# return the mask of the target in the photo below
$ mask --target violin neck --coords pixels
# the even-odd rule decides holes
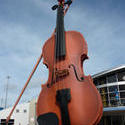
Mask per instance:
[[[59,59],[64,59],[66,54],[65,42],[65,38],[64,23],[64,12],[63,5],[60,5],[58,6],[57,15],[56,30],[55,45],[55,57],[56,61],[57,59],[61,60]]]

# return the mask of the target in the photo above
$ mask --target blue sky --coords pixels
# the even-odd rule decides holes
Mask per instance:
[[[19,1],[15,0],[0,0],[0,85],[1,89],[0,96],[0,106],[1,104],[1,98],[4,98],[5,94],[5,89],[7,80],[6,78],[8,75],[11,76],[9,83],[9,94],[8,99],[9,105],[13,104],[28,77],[40,54],[44,43],[51,35],[53,31],[56,24],[56,11],[52,11],[51,8],[56,2],[56,0],[23,0]],[[125,6],[124,8],[125,2],[124,0],[74,0],[74,1],[65,18],[65,30],[77,30],[83,34],[88,44],[88,50],[89,60],[85,61],[84,66],[84,70],[86,75],[90,74],[92,75],[101,71],[106,70],[113,67],[125,64],[124,51],[125,41]],[[40,85],[46,81],[48,77],[48,72],[45,66],[41,63],[27,89],[21,101],[26,101],[32,98],[37,96],[40,90]]]

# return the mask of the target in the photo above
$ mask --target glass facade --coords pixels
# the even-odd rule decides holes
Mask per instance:
[[[110,75],[105,74],[105,76],[97,78],[94,78],[94,82],[97,88],[101,95],[104,108],[105,107],[112,107],[121,106],[125,106],[125,69],[124,71],[120,71],[112,74]]]
[[[116,70],[112,72],[113,71],[103,74],[104,75],[99,75],[93,79],[95,84],[97,88],[100,93],[102,100],[104,109],[103,116],[99,124],[97,125],[125,125],[125,108],[122,107],[124,107],[125,107],[125,67],[124,69]],[[124,109],[120,109],[121,107]]]

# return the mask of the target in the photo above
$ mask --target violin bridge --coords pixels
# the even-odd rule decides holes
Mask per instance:
[[[69,75],[69,70],[68,69],[65,69],[61,70],[57,70],[55,71],[56,79],[57,81],[59,78],[63,78]]]

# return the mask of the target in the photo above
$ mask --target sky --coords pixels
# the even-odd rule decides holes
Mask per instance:
[[[52,11],[51,7],[58,2],[55,0],[0,0],[0,85],[1,89],[0,94],[0,106],[5,106],[5,96],[7,81],[7,76],[11,76],[8,82],[8,93],[7,106],[13,105],[17,98],[28,77],[39,57],[42,51],[42,47],[47,39],[50,37],[56,25],[56,11]],[[88,52],[89,60],[86,60],[83,65],[83,69],[86,75],[93,75],[102,71],[118,66],[125,64],[124,48],[125,44],[125,6],[124,8],[125,2],[124,0],[74,0],[68,12],[65,17],[65,30],[75,30],[81,32],[87,42],[88,46]],[[43,84],[47,81],[48,77],[48,71],[41,61],[41,62],[35,74],[21,100],[21,103],[37,97],[41,89],[41,84]]]

